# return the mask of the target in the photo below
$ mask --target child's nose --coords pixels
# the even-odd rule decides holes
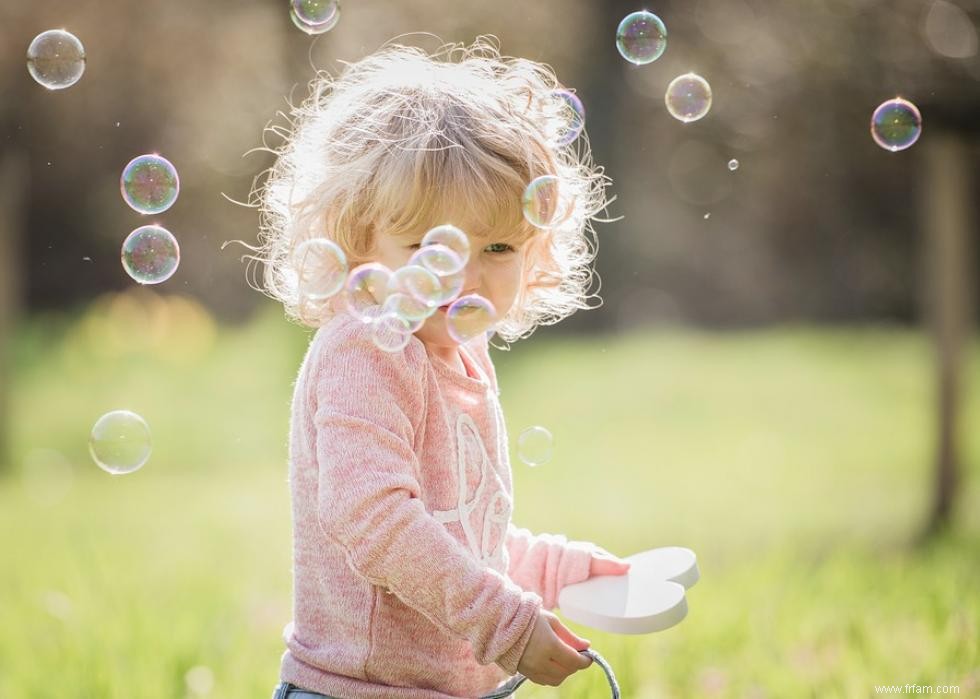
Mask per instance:
[[[464,285],[463,294],[475,293],[481,288],[482,282],[482,266],[480,258],[479,250],[472,252],[468,261],[465,266]]]

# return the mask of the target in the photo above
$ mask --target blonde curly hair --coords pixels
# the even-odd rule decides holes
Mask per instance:
[[[470,47],[449,43],[430,55],[418,48],[394,44],[345,67],[337,79],[321,73],[312,83],[310,97],[291,111],[290,128],[266,127],[285,140],[279,148],[264,148],[276,154],[275,164],[254,185],[250,200],[260,211],[259,242],[249,260],[264,264],[263,285],[254,287],[283,304],[289,318],[316,328],[331,315],[330,304],[314,307],[301,302],[293,251],[310,238],[325,237],[336,242],[347,255],[350,268],[371,258],[374,230],[421,237],[429,228],[448,221],[478,240],[529,244],[524,271],[525,281],[512,308],[495,329],[506,342],[528,336],[539,324],[552,324],[589,304],[595,246],[591,220],[608,205],[603,192],[609,181],[593,163],[584,134],[576,143],[562,145],[560,136],[575,116],[567,105],[552,96],[561,86],[550,67],[530,60],[502,56],[493,37],[480,37]],[[530,181],[543,174],[556,175],[563,197],[572,202],[571,212],[558,226],[547,229],[536,228],[523,217],[522,196]]]

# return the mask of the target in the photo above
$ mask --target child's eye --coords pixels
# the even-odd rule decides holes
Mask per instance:
[[[504,243],[494,243],[489,245],[485,249],[484,251],[498,254],[512,252],[515,250],[511,245]]]
[[[418,249],[422,246],[421,245],[420,243],[416,243],[408,246],[406,246],[410,249]]]

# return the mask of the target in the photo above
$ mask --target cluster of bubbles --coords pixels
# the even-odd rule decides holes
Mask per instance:
[[[97,465],[108,473],[115,475],[128,474],[141,468],[148,461],[151,451],[151,440],[149,426],[141,416],[128,410],[114,410],[103,415],[96,422],[91,431],[89,443],[89,449],[91,456]]]
[[[169,160],[157,154],[145,154],[133,158],[124,168],[120,177],[120,190],[123,200],[134,210],[143,215],[159,214],[169,209],[178,197],[180,186],[177,170]],[[175,273],[180,261],[179,246],[175,237],[165,227],[154,224],[141,226],[130,233],[123,243],[121,253],[122,266],[128,275],[140,284],[158,284],[167,280]]]
[[[444,313],[447,333],[455,342],[464,343],[490,329],[497,319],[497,312],[490,301],[476,294],[460,296],[465,280],[465,269],[470,253],[469,239],[462,230],[448,223],[430,229],[423,238],[419,247],[404,266],[393,271],[379,262],[367,262],[349,270],[345,255],[336,243],[324,238],[305,241],[293,253],[301,305],[318,304],[339,295],[351,316],[371,325],[374,344],[384,351],[395,352],[404,348],[412,335],[435,313]]]
[[[336,26],[340,18],[340,5],[339,0],[290,0],[290,17],[294,25],[302,31],[310,35],[318,35],[328,32]]]
[[[517,452],[519,457],[525,464],[534,467],[547,463],[552,457],[554,442],[551,432],[542,426],[532,426],[523,430],[517,439]]]
[[[86,59],[84,47],[78,38],[65,30],[58,29],[43,32],[35,37],[29,46],[27,53],[27,64],[30,75],[41,85],[50,90],[56,90],[68,88],[79,81],[85,70]]]

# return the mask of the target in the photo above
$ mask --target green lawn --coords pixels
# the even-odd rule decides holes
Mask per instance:
[[[595,542],[622,556],[658,545],[685,545],[697,551],[702,579],[689,593],[689,616],[676,628],[649,636],[613,636],[570,624],[613,664],[626,699],[710,697],[869,697],[877,685],[959,685],[959,696],[980,696],[980,429],[980,390],[968,395],[962,426],[967,473],[955,531],[922,548],[908,545],[923,522],[931,494],[933,363],[925,337],[901,329],[823,329],[796,327],[730,334],[675,330],[586,339],[559,338],[552,332],[496,356],[510,436],[535,423],[556,435],[553,461],[533,469],[514,459],[517,524]],[[44,318],[25,324],[14,339],[13,465],[0,484],[0,697],[122,699],[268,697],[276,680],[283,627],[290,617],[290,525],[285,460],[290,390],[307,335],[272,309],[244,327],[221,328],[187,302],[140,294],[107,299],[72,319]],[[87,433],[100,414],[122,406],[143,414],[154,432],[151,462],[134,474],[114,478],[94,467],[87,454]],[[517,697],[608,697],[599,668],[574,675],[560,689],[523,685]],[[973,346],[967,386],[980,387],[980,347]]]

